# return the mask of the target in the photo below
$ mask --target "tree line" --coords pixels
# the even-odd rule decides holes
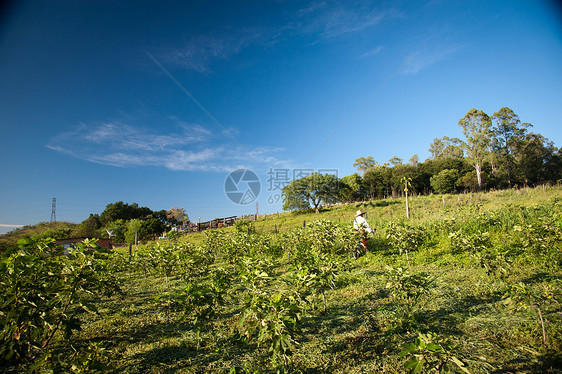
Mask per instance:
[[[118,243],[134,243],[140,240],[148,240],[169,230],[173,227],[183,225],[189,223],[189,217],[183,208],[173,207],[168,210],[153,211],[146,207],[141,207],[136,203],[129,204],[122,201],[108,204],[105,209],[101,214],[92,214],[85,220],[76,226],[72,231],[71,236],[76,237],[105,237],[110,236],[113,242]]]
[[[407,164],[397,156],[380,165],[372,156],[358,157],[353,165],[359,171],[340,179],[335,176],[315,174],[293,181],[283,188],[282,193],[285,210],[299,210],[313,207],[317,210],[323,205],[338,202],[353,202],[401,195],[404,190],[404,180],[409,180],[409,192],[417,194],[444,193],[457,193],[487,189],[502,189],[527,185],[533,186],[546,183],[556,183],[562,179],[562,152],[550,141],[540,134],[529,131],[532,125],[521,121],[511,108],[503,107],[491,116],[480,110],[472,108],[458,122],[464,138],[450,137],[435,138],[429,148],[430,158],[421,163],[417,155],[412,156]]]

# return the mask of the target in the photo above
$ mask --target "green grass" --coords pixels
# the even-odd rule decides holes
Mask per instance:
[[[516,204],[520,206],[529,206],[543,203],[555,196],[562,197],[562,192],[559,186],[543,186],[537,188],[504,190],[500,191],[453,195],[435,195],[427,196],[423,195],[410,197],[410,222],[417,224],[426,221],[433,221],[455,216],[455,212],[467,207],[479,207],[484,211],[492,211],[500,209],[510,204]],[[356,211],[360,209],[367,212],[367,220],[375,227],[383,225],[390,220],[406,220],[405,197],[398,197],[366,202],[361,202],[331,206],[323,209],[317,214],[312,211],[301,213],[286,212],[267,215],[261,215],[255,223],[256,229],[261,232],[273,232],[276,225],[279,232],[289,231],[295,228],[303,226],[303,222],[309,222],[321,219],[326,219],[340,223],[351,223],[355,216]]]

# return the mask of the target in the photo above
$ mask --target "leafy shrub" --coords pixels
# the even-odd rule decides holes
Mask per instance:
[[[413,330],[417,325],[417,313],[422,310],[423,306],[430,301],[429,296],[431,290],[430,287],[436,278],[431,278],[428,274],[423,272],[415,274],[412,274],[408,271],[401,268],[394,268],[386,266],[386,280],[387,278],[386,289],[389,291],[392,298],[398,304],[397,315],[398,315],[399,329]]]
[[[425,334],[419,333],[412,343],[404,344],[399,356],[409,358],[404,365],[405,372],[412,374],[427,373],[437,372],[435,373],[441,373],[449,367],[449,363],[453,363],[465,373],[470,374],[464,363],[452,354],[458,349],[458,346],[451,346],[446,339],[441,337],[434,333],[430,332]]]
[[[256,340],[258,345],[266,344],[268,352],[274,366],[279,369],[283,368],[286,370],[289,368],[290,360],[295,344],[294,335],[299,329],[304,310],[299,300],[292,295],[279,292],[272,294],[259,292],[249,294],[246,299],[244,311],[239,323],[239,330],[246,342]]]
[[[387,238],[391,240],[393,246],[399,250],[400,254],[405,253],[408,260],[408,251],[413,251],[419,249],[425,241],[427,237],[426,231],[420,227],[413,227],[403,223],[397,223],[393,221],[390,221],[387,228]]]
[[[43,367],[51,368],[67,366],[68,352],[76,352],[71,348],[73,331],[80,329],[81,323],[79,315],[85,312],[95,312],[95,306],[90,302],[92,295],[109,295],[120,290],[118,282],[107,270],[107,260],[109,253],[93,241],[85,241],[68,250],[56,245],[54,239],[37,240],[26,237],[18,242],[19,250],[2,254],[0,265],[0,303],[1,307],[0,322],[2,329],[0,333],[0,360],[14,363],[23,369],[33,371]],[[83,361],[81,365],[89,365]]]
[[[459,253],[468,252],[472,254],[478,253],[483,251],[490,247],[490,232],[480,232],[473,234],[466,234],[460,230],[459,231],[453,232],[449,234],[451,253]]]

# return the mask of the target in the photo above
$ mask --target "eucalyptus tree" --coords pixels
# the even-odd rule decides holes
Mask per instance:
[[[466,140],[463,145],[467,158],[474,168],[476,172],[479,190],[482,190],[482,167],[489,154],[489,147],[491,143],[493,134],[491,128],[492,124],[489,116],[483,111],[471,108],[464,117],[460,119],[458,125],[461,127]]]
[[[372,156],[368,156],[366,157],[360,157],[356,159],[354,164],[352,165],[355,167],[361,172],[363,176],[364,176],[366,172],[370,170],[374,167],[378,165],[377,163]]]
[[[511,186],[512,180],[512,173],[513,153],[515,147],[523,141],[524,141],[527,128],[533,126],[528,123],[521,123],[518,116],[509,107],[503,107],[491,117],[494,124],[492,129],[494,136],[494,148],[498,151],[503,162],[505,162],[507,175],[508,184]]]
[[[431,158],[435,160],[438,159],[449,158],[462,159],[464,156],[462,146],[462,141],[458,138],[455,137],[451,138],[445,136],[441,138],[435,138],[430,146],[429,152],[431,153]]]

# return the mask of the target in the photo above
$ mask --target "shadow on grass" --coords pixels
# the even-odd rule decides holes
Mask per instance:
[[[421,313],[429,330],[445,335],[453,335],[460,336],[464,334],[457,326],[463,323],[469,317],[473,317],[486,312],[490,304],[495,303],[501,300],[501,295],[497,294],[486,297],[469,295],[455,301],[452,305],[432,311]]]
[[[118,346],[122,343],[129,344],[139,343],[146,344],[151,344],[162,340],[168,338],[180,337],[184,333],[188,331],[195,331],[194,325],[190,323],[184,323],[173,320],[169,322],[157,322],[144,324],[138,323],[117,331],[113,330],[100,332],[100,334],[94,337],[84,338],[89,341],[105,343],[106,346]]]
[[[533,284],[541,282],[558,280],[562,280],[561,276],[557,274],[551,274],[543,272],[539,273],[537,273],[530,276],[526,278],[522,279],[522,282],[526,284]]]
[[[385,239],[375,237],[369,239],[368,244],[369,251],[375,253],[380,253],[386,256],[389,255],[393,255],[395,252],[393,246]]]
[[[558,352],[553,352],[538,356],[533,359],[518,358],[504,363],[502,368],[490,372],[490,374],[507,374],[516,372],[519,373],[532,373],[549,374],[562,373],[562,353]]]
[[[161,345],[145,351],[137,353],[129,357],[123,366],[119,368],[116,372],[121,373],[144,373],[148,371],[153,372],[156,370],[160,373],[168,373],[185,372],[186,368],[190,368],[188,372],[199,373],[206,373],[211,365],[214,363],[227,368],[232,367],[237,372],[244,372],[239,365],[251,356],[258,361],[263,360],[262,353],[255,344],[245,344],[236,339],[236,337],[232,337],[228,342],[228,351],[217,349],[217,345],[207,346],[204,339],[198,348],[195,342],[182,341],[177,344],[172,344],[164,346]]]
[[[175,346],[157,347],[145,352],[134,354],[128,361],[126,366],[116,372],[135,373],[143,373],[149,370],[154,371],[154,368],[161,368],[161,373],[174,373],[179,371],[185,367],[195,367],[207,364],[220,359],[220,355],[206,351],[197,350],[180,344]]]
[[[373,207],[371,208],[379,207],[383,207],[395,205],[400,203],[399,201],[391,200],[392,201],[384,200],[376,200],[378,201],[373,201],[365,203],[357,203],[356,202],[355,207],[359,208],[364,207]]]

